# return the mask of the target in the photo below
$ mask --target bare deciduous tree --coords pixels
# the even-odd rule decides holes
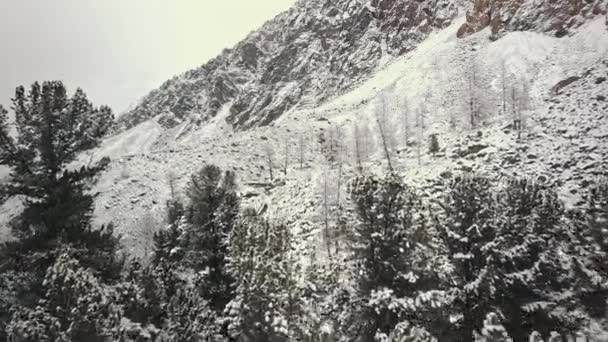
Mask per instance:
[[[417,156],[418,165],[421,166],[421,151],[424,132],[424,107],[422,108],[418,108],[416,112],[416,130],[417,136],[416,140]]]
[[[264,148],[265,158],[266,156],[266,161],[269,172],[270,181],[272,182],[274,180],[273,173],[274,155],[274,151],[271,145],[270,144],[266,144]]]
[[[287,176],[287,172],[289,160],[289,141],[288,138],[285,142],[284,154],[283,171],[284,176]]]
[[[531,102],[529,88],[529,83],[527,79],[524,78],[520,80],[521,85],[514,84],[511,88],[512,116],[513,114],[514,127],[518,132],[518,139],[521,139],[521,134],[523,129],[525,125],[524,120],[524,112],[531,110]]]
[[[360,129],[358,123],[354,123],[353,128],[353,150],[355,161],[357,168],[358,172],[362,172],[363,168],[362,164],[363,162],[363,153],[362,149],[363,147],[362,134]]]
[[[501,87],[502,93],[501,91],[502,99],[502,114],[506,116],[507,110],[507,90],[508,86],[507,84],[508,80],[506,64],[506,60],[503,59],[501,63]]]
[[[394,171],[391,159],[390,147],[389,146],[390,142],[390,138],[388,124],[388,102],[385,94],[379,94],[378,101],[375,113],[376,117],[376,121],[381,142],[385,158],[387,162],[390,173]]]
[[[323,189],[322,193],[323,207],[323,212],[324,234],[328,256],[331,261],[332,256],[331,247],[330,221],[330,192],[329,177],[328,172],[326,167],[323,176]]]
[[[339,215],[342,207],[341,202],[341,191],[343,174],[344,166],[344,159],[347,153],[346,147],[344,144],[340,149],[337,156],[337,163],[338,171],[336,183],[336,205],[338,209],[338,213]]]
[[[300,133],[298,139],[299,157],[299,161],[300,169],[303,169],[305,154],[305,141],[303,133]]]
[[[409,106],[408,102],[406,98],[404,98],[401,105],[401,113],[403,129],[403,133],[404,145],[406,147],[408,146],[409,136]]]
[[[177,199],[177,184],[176,186],[177,180],[177,175],[172,171],[170,171],[166,173],[167,181],[170,191],[171,201],[176,201]]]
[[[477,67],[474,62],[473,65],[469,70],[469,74],[467,75],[468,85],[468,91],[469,113],[469,121],[471,128],[475,128],[477,124],[478,114],[478,109],[477,88]]]

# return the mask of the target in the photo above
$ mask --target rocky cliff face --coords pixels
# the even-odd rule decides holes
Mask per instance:
[[[458,36],[462,37],[479,31],[487,27],[491,28],[491,39],[498,39],[509,31],[534,31],[551,33],[558,37],[566,36],[573,29],[578,27],[593,17],[607,14],[608,1],[604,0],[474,0],[473,7],[467,14],[467,22],[459,29]]]
[[[121,117],[119,124],[121,128],[130,128],[147,119],[158,116],[158,121],[168,128],[186,120],[203,122],[216,115],[225,105],[229,105],[227,119],[236,129],[268,124],[297,104],[315,104],[342,92],[369,75],[385,56],[400,56],[411,50],[435,29],[446,27],[457,14],[456,1],[447,0],[300,0],[288,11],[271,20],[232,49],[226,51],[200,68],[189,71],[168,81],[145,97],[138,106]]]

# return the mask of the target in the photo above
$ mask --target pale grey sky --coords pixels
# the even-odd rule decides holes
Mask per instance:
[[[96,104],[109,104],[117,114],[172,76],[202,64],[219,53],[224,48],[232,46],[266,21],[292,5],[296,0],[37,0],[0,0],[0,103],[8,107],[16,85],[28,86],[34,81],[62,79],[71,91],[77,86],[82,87]]]

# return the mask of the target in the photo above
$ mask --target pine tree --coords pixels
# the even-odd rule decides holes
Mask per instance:
[[[511,342],[512,340],[508,335],[497,314],[493,313],[488,313],[483,323],[483,327],[481,331],[481,335],[476,337],[476,342]]]
[[[41,92],[36,82],[32,87],[29,97],[25,97],[23,87],[17,88],[13,104],[18,135],[16,140],[10,135],[5,113],[0,122],[0,163],[7,165],[11,170],[11,181],[2,188],[1,197],[5,199],[18,195],[25,197],[25,209],[18,224],[14,227],[15,235],[27,243],[28,248],[35,248],[54,240],[62,235],[69,241],[78,241],[89,219],[93,198],[86,193],[95,177],[108,163],[108,159],[103,159],[93,167],[84,167],[74,171],[65,169],[66,165],[74,160],[78,152],[91,146],[90,137],[82,134],[78,129],[86,120],[85,110],[76,105],[81,98],[78,92],[71,102],[67,97],[64,86],[59,82],[44,82]]]
[[[510,181],[497,199],[500,210],[497,220],[497,237],[488,252],[489,259],[492,263],[496,289],[495,297],[505,318],[504,325],[515,340],[525,340],[532,331],[536,320],[542,322],[541,333],[547,333],[552,329],[565,329],[564,322],[560,322],[559,316],[550,310],[556,304],[551,295],[555,291],[562,292],[570,280],[571,272],[563,268],[569,252],[568,244],[572,241],[563,220],[564,214],[563,206],[556,193],[532,181],[524,179]]]
[[[179,246],[181,233],[180,225],[183,221],[184,207],[180,201],[176,200],[169,200],[166,205],[167,209],[167,226],[154,234],[154,256],[153,261],[156,265],[163,260],[168,261],[177,261],[181,255]]]
[[[604,317],[608,308],[607,302],[608,296],[608,269],[605,264],[608,259],[608,183],[602,182],[591,189],[582,213],[574,213],[570,218],[570,222],[575,228],[572,241],[576,243],[574,250],[576,256],[573,260],[576,281],[571,285],[581,297],[581,301],[591,316],[595,318]]]
[[[120,308],[115,302],[116,296],[114,291],[103,284],[88,270],[82,267],[69,249],[61,252],[56,261],[48,270],[43,285],[46,293],[35,308],[19,308],[14,315],[8,329],[11,339],[22,341],[80,341],[84,340],[103,342],[117,337],[119,323],[122,316]]]
[[[17,240],[6,244],[2,251],[5,261],[3,269],[15,271],[19,279],[28,279],[21,286],[23,292],[17,293],[18,303],[32,309],[45,294],[41,285],[48,268],[54,264],[61,248],[70,245],[73,255],[84,268],[89,268],[103,281],[114,281],[118,279],[123,260],[117,253],[119,242],[111,226],[95,229],[90,225],[94,196],[89,192],[97,176],[110,161],[106,158],[93,165],[76,169],[66,167],[75,160],[78,153],[95,145],[100,136],[91,135],[80,127],[85,127],[91,113],[88,101],[83,101],[84,93],[80,91],[71,99],[67,96],[65,88],[61,82],[33,83],[27,96],[24,87],[18,87],[12,100],[15,117],[16,136],[12,135],[6,110],[0,108],[0,162],[10,169],[9,181],[0,187],[0,202],[16,196],[20,197],[25,208],[12,224],[12,230]]]
[[[435,218],[436,228],[440,233],[448,260],[452,267],[452,291],[454,295],[454,301],[451,305],[453,320],[455,327],[454,336],[463,341],[472,341],[474,330],[479,330],[484,317],[491,307],[490,301],[494,292],[493,280],[487,266],[485,253],[494,238],[495,232],[492,221],[495,216],[495,208],[493,204],[490,181],[486,178],[473,176],[464,176],[453,181],[444,199],[440,204],[442,210]]]
[[[170,298],[166,306],[167,316],[165,329],[170,341],[196,342],[201,341],[217,341],[220,333],[220,326],[216,312],[209,308],[208,303],[200,295],[197,289],[189,287],[185,287],[177,290],[176,294]]]
[[[534,329],[547,333],[552,329],[571,330],[576,328],[576,319],[553,309],[570,301],[559,293],[577,293],[573,285],[577,282],[572,266],[577,258],[573,235],[564,221],[563,207],[554,192],[528,180],[512,180],[503,188],[494,188],[487,179],[478,177],[466,177],[455,182],[442,206],[445,212],[437,217],[437,223],[449,258],[453,266],[453,272],[455,300],[452,306],[455,317],[462,316],[455,323],[462,340],[470,340],[474,331],[479,331],[485,314],[494,310],[502,314],[507,332],[517,340],[525,340]]]
[[[292,252],[292,238],[287,226],[269,223],[258,217],[247,217],[241,219],[230,238],[230,259],[229,268],[236,285],[235,296],[227,307],[230,323],[229,330],[232,337],[240,340],[259,341],[289,341],[294,332],[293,322],[301,315],[300,290],[295,281],[295,275],[299,273],[299,266],[291,256]]]
[[[369,302],[362,308],[361,315],[355,323],[360,328],[358,334],[366,341],[373,341],[377,334],[387,334],[401,321],[408,320],[416,324],[425,324],[431,322],[440,324],[439,320],[429,320],[427,315],[435,307],[441,306],[443,301],[443,293],[437,290],[438,277],[431,270],[435,261],[430,233],[427,224],[427,219],[419,198],[413,190],[403,184],[401,180],[395,176],[389,176],[383,180],[372,177],[359,177],[353,181],[351,195],[358,216],[353,239],[353,253],[358,271],[356,278],[359,298],[364,302]]]
[[[225,306],[231,300],[233,279],[226,271],[227,244],[226,240],[233,230],[240,208],[240,200],[236,192],[235,174],[231,172],[222,173],[216,166],[206,165],[199,172],[192,176],[187,189],[188,204],[185,210],[185,214],[187,225],[181,237],[180,247],[184,250],[184,263],[195,271],[203,275],[205,280],[200,283],[203,298],[210,301],[212,308],[221,312]]]

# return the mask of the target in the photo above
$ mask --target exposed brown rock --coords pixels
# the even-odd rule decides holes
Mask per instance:
[[[553,87],[552,88],[552,93],[557,94],[559,94],[560,90],[577,81],[581,79],[581,77],[579,76],[572,76],[559,82]]]
[[[487,27],[491,28],[491,39],[497,39],[509,31],[521,31],[526,30],[551,33],[558,37],[566,35],[573,29],[581,25],[591,18],[606,14],[608,6],[608,0],[557,0],[545,1],[523,0],[475,0],[472,8],[466,16],[467,20],[458,32],[458,37],[463,37],[481,31]]]

